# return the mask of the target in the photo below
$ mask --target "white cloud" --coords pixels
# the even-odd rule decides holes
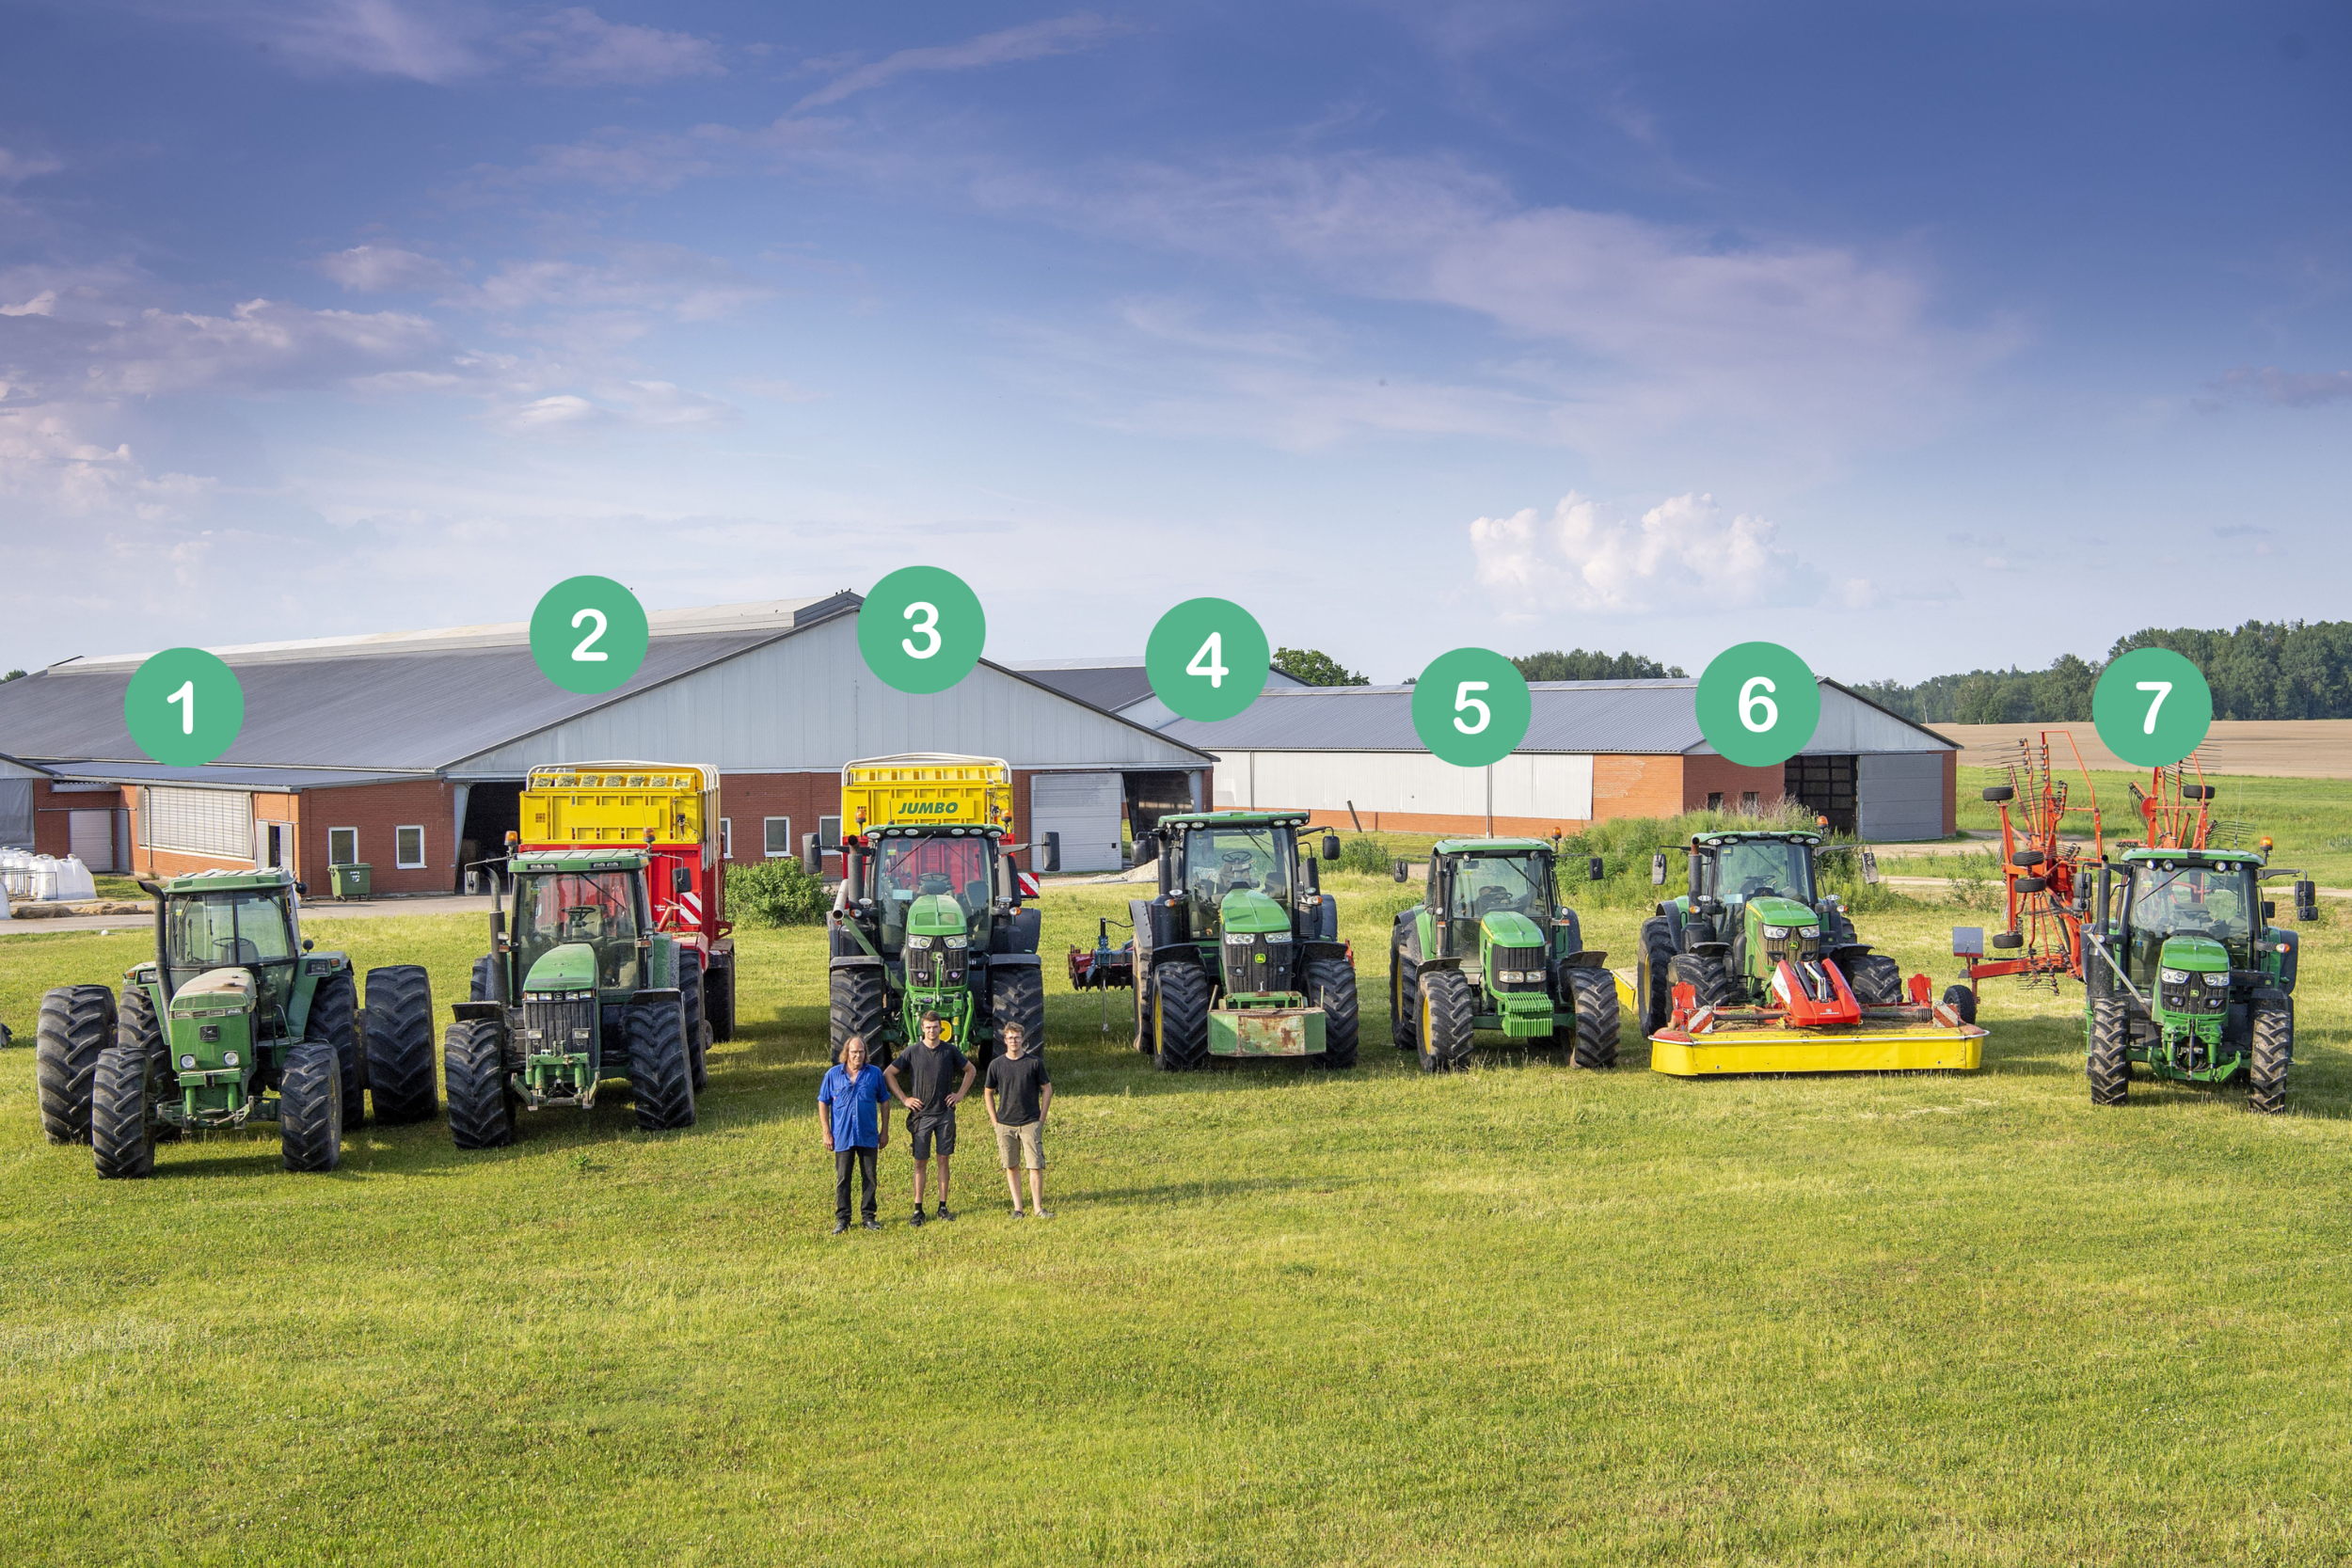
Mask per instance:
[[[2233,369],[2214,385],[2215,392],[2248,397],[2278,406],[2307,407],[2342,400],[2352,400],[2352,370],[2330,372],[2290,372],[2272,367],[2255,368],[2247,366]]]
[[[538,81],[564,86],[634,85],[724,72],[715,41],[687,33],[606,20],[590,8],[549,8],[501,35],[496,12],[473,0],[219,0],[201,8],[166,7],[148,0],[148,8],[169,20],[207,22],[246,35],[297,70],[313,73],[358,71],[445,86],[513,71]]]
[[[1478,517],[1469,526],[1477,583],[1513,601],[1595,612],[1641,612],[1694,601],[1735,608],[1767,602],[1786,584],[1799,562],[1778,543],[1771,521],[1743,514],[1725,518],[1709,495],[1689,494],[1667,499],[1634,522],[1607,515],[1593,499],[1571,491],[1546,518],[1532,507],[1503,517]]]
[[[549,13],[535,24],[510,35],[501,42],[508,53],[526,62],[531,73],[544,81],[571,86],[654,83],[687,76],[711,76],[724,73],[716,43],[695,35],[610,22],[585,8],[570,8]]]
[[[55,172],[65,166],[61,161],[51,155],[19,152],[0,146],[0,183],[12,183],[40,175]]]
[[[398,247],[363,245],[320,258],[318,269],[347,291],[361,293],[412,293],[436,292],[452,286],[456,276],[440,261]]]
[[[1083,12],[1063,18],[1029,24],[977,37],[961,43],[899,50],[879,61],[852,69],[801,101],[797,107],[803,110],[832,103],[903,74],[963,70],[1040,58],[1091,48],[1126,30],[1124,26]]]
[[[398,0],[328,0],[323,4],[272,4],[230,8],[245,28],[259,33],[297,67],[323,71],[350,70],[442,84],[477,74],[485,66],[473,40],[478,22],[469,8],[452,4],[405,4]]]

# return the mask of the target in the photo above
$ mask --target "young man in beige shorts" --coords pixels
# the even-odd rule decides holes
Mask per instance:
[[[1041,1058],[1029,1054],[1023,1026],[1008,1022],[1004,1027],[1005,1053],[990,1063],[986,1078],[985,1100],[996,1135],[1001,1164],[1005,1172],[1014,1217],[1024,1217],[1017,1170],[1026,1169],[1030,1203],[1028,1212],[1035,1217],[1053,1217],[1041,1205],[1041,1184],[1044,1163],[1041,1143],[1044,1123],[1054,1093]]]

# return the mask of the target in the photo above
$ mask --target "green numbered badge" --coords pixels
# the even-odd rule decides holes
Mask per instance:
[[[1526,680],[1507,657],[1485,648],[1459,648],[1438,656],[1423,671],[1414,688],[1411,709],[1415,729],[1423,745],[1441,760],[1464,768],[1486,767],[1511,753],[1525,736],[1532,716],[1532,702]]]
[[[1770,767],[1786,761],[1808,745],[1820,721],[1820,699],[1817,678],[1800,656],[1774,642],[1754,641],[1736,645],[1714,657],[1703,673],[1696,689],[1696,716],[1705,739],[1724,758],[1742,767]]]
[[[857,623],[858,644],[870,671],[894,689],[917,695],[937,692],[956,685],[977,666],[985,644],[985,617],[977,595],[960,578],[943,568],[914,565],[894,571],[880,580],[863,601]]]
[[[2141,767],[2164,767],[2182,761],[2204,740],[2213,720],[2213,697],[2207,681],[2192,660],[2168,648],[2142,648],[2122,655],[2106,667],[2093,689],[2093,721],[2101,742],[2123,762]]]
[[[240,683],[231,669],[215,655],[198,648],[179,647],[157,652],[142,662],[130,681],[124,698],[124,717],[133,740],[154,761],[170,766],[200,766],[218,758],[233,744],[241,730],[245,705]]]
[[[1270,666],[1269,641],[1256,619],[1243,607],[1222,598],[1201,597],[1182,602],[1161,617],[1147,641],[1146,669],[1153,693],[1180,717],[1212,722],[1242,714],[1263,690]]]
[[[647,616],[634,594],[619,582],[598,576],[578,576],[559,583],[543,594],[531,620],[531,644],[535,662],[549,680],[564,689],[587,695],[617,689],[637,673],[646,655],[649,639]]]

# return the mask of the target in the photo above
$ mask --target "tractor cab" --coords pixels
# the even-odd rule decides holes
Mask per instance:
[[[1195,940],[1219,939],[1229,928],[1236,934],[1290,933],[1294,871],[1297,854],[1296,824],[1284,820],[1220,822],[1209,817],[1188,825],[1182,831],[1179,873]]]
[[[635,990],[643,987],[648,927],[643,858],[604,855],[587,858],[560,854],[517,857],[513,863],[514,910],[510,927],[517,972],[524,993],[560,990]]]
[[[192,1010],[252,1007],[256,1034],[269,1039],[289,1035],[288,1010],[294,995],[299,954],[291,878],[281,871],[235,874],[226,882],[201,875],[174,879],[158,896],[159,944],[165,993],[176,1016],[184,995]],[[218,976],[244,976],[243,985],[222,984]]]
[[[941,835],[911,830],[875,834],[870,851],[862,857],[864,877],[857,897],[875,906],[879,918],[880,944],[886,953],[901,953],[912,935],[945,941],[952,935],[987,951],[998,871],[998,836],[989,831],[950,829]]]
[[[2170,970],[2222,976],[2209,985],[2226,989],[2231,970],[2254,970],[2255,914],[2260,905],[2256,862],[2176,852],[2169,857],[2124,863],[2124,953],[2128,974],[2143,988],[2156,985],[2163,971]]]
[[[1491,950],[1533,956],[1518,967],[1542,970],[1554,919],[1554,855],[1549,844],[1534,840],[1445,840],[1433,847],[1425,907],[1441,914],[1429,932],[1430,957],[1465,958],[1487,968]]]

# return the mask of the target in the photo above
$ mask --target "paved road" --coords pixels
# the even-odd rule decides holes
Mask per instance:
[[[324,899],[306,901],[301,911],[308,920],[318,921],[343,919],[467,914],[486,915],[494,906],[490,896],[440,895],[340,902]],[[151,927],[151,914],[137,913],[0,921],[0,937],[46,931],[129,930]]]

